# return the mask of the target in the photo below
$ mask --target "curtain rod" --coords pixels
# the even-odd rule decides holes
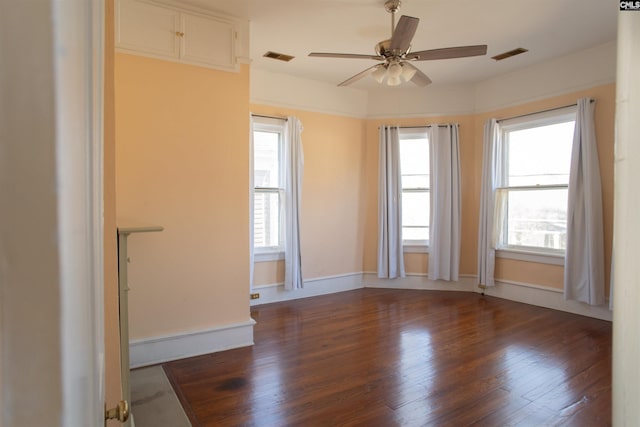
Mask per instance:
[[[528,113],[523,114],[499,119],[495,120],[499,123],[503,121],[519,118],[537,114],[559,110],[566,108],[571,107],[577,106],[577,102],[575,103],[557,107],[555,107],[539,111]],[[590,99],[590,103],[594,103],[595,101],[596,100]]]
[[[266,118],[271,119],[276,119],[281,120],[288,121],[288,117],[273,116],[257,114],[251,113],[251,116],[256,117]]]
[[[446,127],[451,126],[449,125],[445,125],[440,124],[436,125],[432,125],[410,126],[390,125],[392,126],[396,126],[403,129],[423,128],[426,128],[431,126]],[[450,125],[458,125],[460,128],[460,125],[456,123],[454,123]],[[378,129],[380,129],[380,126],[378,126]]]

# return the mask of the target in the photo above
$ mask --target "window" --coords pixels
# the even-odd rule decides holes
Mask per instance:
[[[430,183],[429,168],[429,147],[426,129],[401,128],[399,132],[400,146],[400,163],[402,187],[402,238],[405,246],[427,246],[429,241],[430,201],[429,187]]]
[[[499,228],[498,249],[508,249],[559,255],[563,254],[566,247],[568,188],[575,118],[575,107],[567,108],[501,122],[502,138],[499,148],[499,181],[501,185],[496,194],[498,212],[496,224]]]
[[[284,184],[284,124],[283,120],[263,118],[253,116],[253,172],[254,192],[253,213],[254,235],[254,248],[256,254],[280,252],[284,251],[283,219],[285,193]]]

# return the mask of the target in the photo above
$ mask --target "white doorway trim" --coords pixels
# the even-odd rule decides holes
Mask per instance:
[[[38,425],[74,427],[102,426],[104,422],[103,262],[102,227],[102,88],[104,5],[98,0],[50,0],[21,2],[12,0],[0,1],[0,132],[0,275],[0,426],[22,427]]]
[[[52,4],[54,16],[54,47],[56,99],[58,200],[61,278],[62,332],[63,426],[101,425],[104,421],[105,388],[104,383],[104,310],[103,179],[103,110],[104,6],[101,1],[69,0],[62,2],[53,0]]]

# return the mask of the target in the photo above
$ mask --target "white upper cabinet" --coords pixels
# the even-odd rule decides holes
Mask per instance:
[[[229,71],[238,71],[235,43],[237,33],[233,21],[220,17],[194,12],[150,2],[138,0],[116,0],[116,47],[119,51],[181,62]]]
[[[184,34],[181,38],[180,50],[184,60],[196,63],[209,64],[231,64],[235,65],[235,58],[234,51],[230,47],[234,46],[235,32],[232,25],[206,18],[201,16],[182,14],[182,31]]]
[[[116,20],[116,46],[119,48],[178,59],[179,55],[180,41],[178,34],[180,26],[180,13],[174,10],[156,6],[151,4],[128,0],[120,0],[117,5]]]

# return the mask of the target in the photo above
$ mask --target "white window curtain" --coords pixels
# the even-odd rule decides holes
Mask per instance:
[[[377,262],[379,278],[394,278],[406,276],[404,267],[402,233],[402,194],[399,145],[399,128],[395,126],[381,126],[379,134],[379,164],[378,207],[378,253]]]
[[[285,199],[285,279],[284,286],[286,290],[291,290],[303,288],[303,282],[301,265],[300,236],[300,224],[302,192],[302,183],[304,163],[301,136],[303,128],[301,123],[296,117],[290,116],[287,120],[285,135],[286,140],[285,145],[285,186],[286,190]]]
[[[500,140],[500,129],[496,119],[491,119],[485,122],[483,142],[483,165],[481,183],[478,246],[478,271],[479,283],[480,287],[495,286],[494,278],[496,237],[494,225],[496,221],[495,215],[496,209],[496,190],[500,173],[500,163],[497,159]]]
[[[429,261],[428,274],[431,280],[441,279],[451,281],[458,281],[460,254],[460,230],[461,226],[460,195],[459,133],[458,124],[443,126],[428,126],[430,153],[430,204],[431,208],[430,225]]]
[[[571,163],[568,196],[567,227],[567,244],[565,256],[564,281],[564,293],[565,299],[575,300],[592,305],[604,305],[604,254],[601,185],[594,121],[594,105],[589,98],[578,99]]]

